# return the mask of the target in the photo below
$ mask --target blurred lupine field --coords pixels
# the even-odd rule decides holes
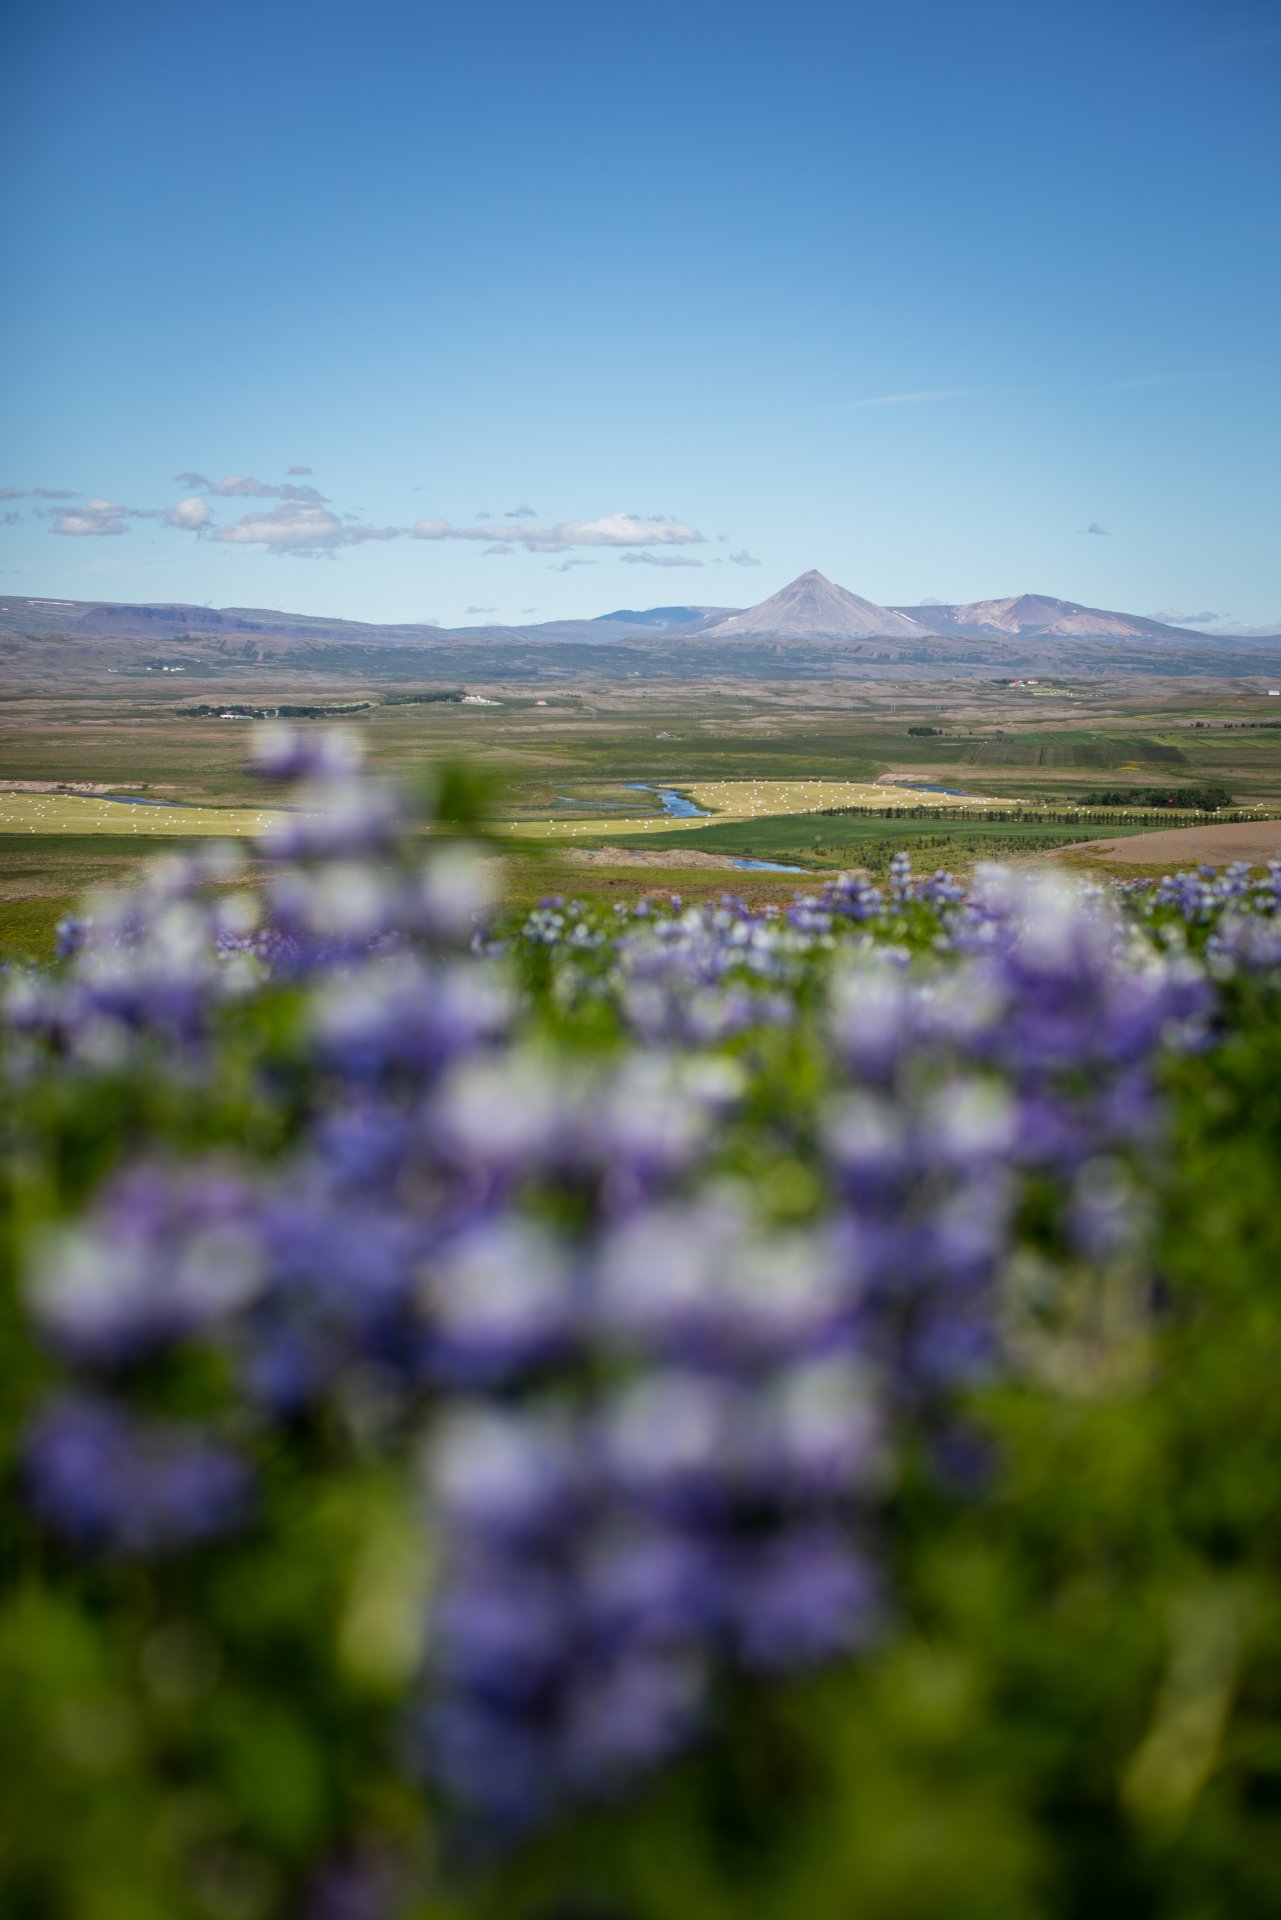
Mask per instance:
[[[555,899],[507,924],[467,841],[467,783],[443,776],[428,837],[410,802],[363,776],[351,741],[264,735],[259,760],[286,800],[257,852],[272,863],[266,889],[238,886],[235,847],[174,856],[65,926],[59,964],[3,976],[4,1544],[0,1624],[0,1909],[8,1920],[655,1920],[1276,1915],[1281,1903],[1281,880],[1232,869],[1104,890],[981,870],[968,889],[894,861],[887,886],[844,878],[783,912],[645,905],[609,912]]]

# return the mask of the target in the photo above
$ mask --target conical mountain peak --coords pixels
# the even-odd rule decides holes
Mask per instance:
[[[886,636],[902,638],[922,636],[927,629],[907,616],[865,600],[827,579],[820,571],[811,568],[764,601],[707,629],[705,637],[718,639],[739,636],[771,636],[789,639],[865,639]]]

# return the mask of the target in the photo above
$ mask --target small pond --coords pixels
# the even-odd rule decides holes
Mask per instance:
[[[194,804],[177,800],[140,796],[110,794],[97,796],[115,803],[130,805],[149,805],[165,807],[177,807]]]
[[[742,857],[734,859],[733,864],[736,869],[753,871],[802,874],[809,871],[804,867],[765,860]]]
[[[903,782],[902,785],[909,790],[922,793],[937,793],[953,797],[975,798],[980,797],[971,794],[964,790],[952,788],[948,786],[933,784],[923,784],[915,782]]]

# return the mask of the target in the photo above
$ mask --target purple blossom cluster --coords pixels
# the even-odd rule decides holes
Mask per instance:
[[[226,1010],[283,981],[339,981],[338,998],[360,1002],[372,1022],[375,1006],[417,1006],[419,1023],[446,1032],[481,1016],[479,1001],[494,1007],[495,989],[454,964],[466,954],[492,901],[489,869],[470,846],[444,842],[424,853],[410,830],[410,814],[398,793],[360,773],[359,748],[340,732],[303,743],[286,730],[271,730],[259,756],[265,777],[298,779],[289,808],[251,845],[261,879],[241,843],[211,843],[152,862],[142,886],[100,893],[59,928],[60,971],[16,970],[3,981],[0,1006],[11,1045],[22,1036],[34,1043],[33,1070],[49,1051],[90,1068],[120,1067],[134,1061],[141,1044],[190,1065]],[[21,1053],[15,1051],[9,1070],[21,1071]]]
[[[1156,1074],[1163,1050],[1198,1043],[1211,999],[1203,974],[1185,961],[1130,953],[1122,925],[1109,913],[1043,884],[1011,888],[992,879],[971,902],[965,940],[976,950],[911,968],[898,955],[875,951],[833,974],[828,1030],[847,1085],[833,1092],[825,1110],[823,1143],[850,1250],[866,1290],[871,1350],[921,1430],[935,1428],[944,1447],[956,1431],[951,1419],[956,1393],[1007,1364],[1002,1286],[1019,1257],[1032,1199],[1039,1198],[1055,1261],[1104,1260],[1140,1239],[1146,1217],[1129,1169],[1154,1164],[1164,1114]]]
[[[793,1015],[792,991],[811,946],[810,934],[782,916],[757,915],[732,896],[707,909],[694,908],[642,921],[640,933],[617,941],[614,980],[620,1011],[630,1030],[644,1042],[710,1045],[760,1025],[787,1026]]]
[[[772,1672],[852,1651],[878,1627],[881,1586],[870,1551],[875,1501],[885,1476],[886,1442],[878,1382],[863,1358],[859,1317],[838,1252],[809,1234],[760,1233],[740,1198],[673,1201],[629,1211],[578,1248],[555,1285],[553,1260],[527,1262],[570,1318],[543,1317],[479,1368],[471,1345],[473,1389],[450,1399],[435,1428],[428,1458],[432,1505],[443,1525],[442,1578],[435,1619],[436,1679],[422,1722],[430,1768],[491,1834],[519,1829],[568,1801],[613,1795],[685,1744],[708,1723],[722,1678],[735,1669]],[[567,1349],[549,1371],[549,1341]]]
[[[856,1646],[878,1614],[878,1581],[860,1540],[869,1490],[880,1484],[884,1452],[876,1380],[861,1358],[862,1331],[839,1251],[811,1231],[765,1233],[738,1192],[694,1193],[721,1121],[742,1094],[730,1063],[635,1055],[569,1072],[529,1049],[472,1057],[320,1118],[296,1153],[263,1180],[216,1165],[132,1168],[107,1188],[86,1218],[49,1238],[29,1286],[32,1319],[80,1385],[40,1413],[26,1447],[26,1482],[36,1513],[82,1551],[132,1557],[198,1545],[253,1517],[252,1468],[208,1426],[160,1424],[137,1408],[139,1373],[194,1346],[218,1353],[238,1385],[223,1423],[259,1442],[269,1429],[326,1411],[370,1448],[421,1446],[442,1575],[432,1610],[433,1670],[419,1724],[430,1773],[494,1830],[512,1831],[586,1791],[614,1791],[690,1737],[708,1717],[716,1672],[727,1662],[772,1670]],[[528,1197],[575,1199],[580,1217],[559,1226],[541,1218]],[[347,1087],[362,1084],[364,1060],[347,1064]]]
[[[197,1106],[229,1015],[277,1009],[284,1041],[241,1062],[273,1146],[260,1161],[231,1141],[178,1158],[156,1139],[129,1153],[80,1209],[38,1238],[24,1297],[59,1383],[31,1418],[23,1462],[31,1511],[73,1551],[116,1560],[193,1550],[260,1523],[263,1457],[318,1431],[378,1460],[416,1464],[435,1567],[426,1667],[405,1703],[423,1768],[489,1835],[517,1833],[579,1799],[620,1793],[714,1723],[719,1698],[740,1679],[854,1653],[893,1618],[881,1545],[907,1450],[958,1457],[966,1395],[1016,1361],[1005,1335],[1008,1276],[1032,1251],[1047,1271],[1144,1258],[1144,1192],[1160,1179],[1163,1058],[1202,1039],[1222,975],[1281,962],[1281,872],[1184,875],[1128,897],[982,871],[968,888],[895,859],[885,888],[846,876],[780,913],[723,902],[606,913],[551,897],[510,934],[486,925],[485,865],[457,845],[407,838],[403,802],[367,778],[344,737],[277,734],[259,748],[266,777],[299,782],[283,825],[256,850],[268,877],[249,888],[233,856],[211,851],[160,864],[142,889],[100,900],[66,930],[61,968],[4,981],[5,1071],[14,1079],[143,1071],[173,1080]],[[209,1403],[180,1418],[166,1405],[165,1382],[195,1355],[209,1362]],[[772,1062],[784,1046],[802,1066],[794,1083]],[[519,985],[538,959],[546,997]]]
[[[40,1412],[26,1439],[25,1478],[35,1512],[63,1539],[81,1551],[156,1555],[214,1540],[243,1526],[252,1509],[253,1481],[247,1462],[237,1451],[185,1422],[140,1421],[108,1399],[81,1392],[55,1398]]]

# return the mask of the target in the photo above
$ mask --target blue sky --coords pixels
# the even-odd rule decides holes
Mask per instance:
[[[0,592],[87,598],[209,601],[381,619],[522,620],[673,602],[749,604],[811,565],[877,601],[962,600],[1033,590],[1134,611],[1281,628],[1277,458],[1281,411],[1281,0],[794,0],[790,6],[654,0],[643,9],[567,3],[448,8],[423,0],[229,0],[181,9],[144,0],[13,0],[0,45],[4,300],[0,307]]]

